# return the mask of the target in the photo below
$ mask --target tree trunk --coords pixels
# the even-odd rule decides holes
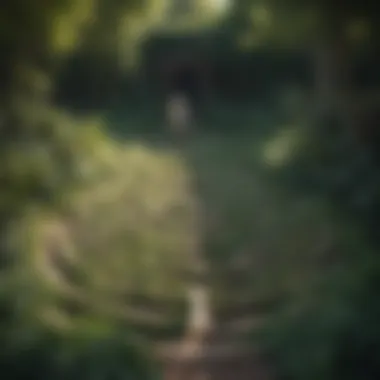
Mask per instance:
[[[326,5],[320,10],[323,16],[324,22],[323,30],[315,53],[315,79],[316,101],[318,114],[323,116],[328,115],[340,118],[347,119],[347,103],[349,95],[350,85],[349,48],[345,34],[346,18],[341,9],[334,9],[332,6]]]
[[[315,79],[316,98],[319,111],[323,113],[335,112],[339,113],[345,109],[345,105],[349,94],[349,73],[347,51],[344,44],[331,42],[324,43],[317,49],[316,56]]]

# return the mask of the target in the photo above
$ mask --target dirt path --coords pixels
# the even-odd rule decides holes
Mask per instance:
[[[164,342],[157,345],[157,354],[163,366],[164,372],[163,380],[270,380],[274,378],[264,363],[264,360],[259,350],[254,348],[251,342],[249,342],[245,336],[246,343],[244,343],[244,336],[248,332],[240,330],[238,331],[221,326],[218,331],[214,331],[213,336],[203,343],[194,341],[180,341]]]
[[[163,380],[269,380],[273,378],[264,365],[259,353],[252,349],[244,346],[218,344],[203,348],[198,351],[192,350],[185,351],[182,343],[172,343],[160,352],[160,359],[163,364],[164,372]]]
[[[205,249],[204,245],[205,235],[209,229],[205,222],[209,220],[209,207],[205,207],[205,200],[202,196],[198,199],[202,192],[199,188],[199,178],[195,178],[191,184],[192,192],[195,196],[193,214],[193,226],[194,246],[190,253],[192,266],[192,275],[196,279],[194,283],[189,283],[190,295],[188,302],[190,307],[187,331],[201,331],[197,328],[210,331],[204,326],[207,314],[211,319],[213,327],[211,332],[207,333],[207,337],[201,334],[197,339],[190,333],[190,339],[181,337],[173,341],[168,341],[157,344],[157,356],[163,366],[163,380],[270,380],[274,378],[269,372],[259,351],[254,349],[253,344],[249,340],[249,334],[260,322],[256,312],[238,313],[239,317],[234,316],[226,323],[217,323],[212,316],[209,294],[213,291],[208,289],[207,280],[210,274],[204,255]],[[177,148],[186,156],[187,143]],[[242,318],[242,314],[248,317]]]

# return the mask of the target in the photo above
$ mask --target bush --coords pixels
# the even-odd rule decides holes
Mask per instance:
[[[357,267],[340,273],[336,271],[323,281],[323,286],[316,287],[314,293],[309,293],[302,298],[295,299],[278,315],[270,321],[260,336],[262,342],[266,350],[273,360],[281,378],[298,380],[309,379],[343,380],[363,378],[370,379],[379,379],[380,369],[377,359],[380,353],[379,337],[380,333],[378,322],[380,309],[376,300],[376,290],[380,289],[378,283],[376,289],[372,280],[378,276],[379,264],[375,267],[366,267],[359,271]]]
[[[3,350],[0,359],[0,366],[2,373],[6,374],[7,378],[17,380],[28,379],[55,378],[64,380],[87,379],[139,379],[144,380],[157,379],[157,368],[148,358],[148,354],[143,347],[138,345],[134,338],[126,332],[100,324],[87,322],[79,324],[69,332],[40,329],[33,334],[13,336],[12,341],[3,346]]]
[[[307,149],[299,149],[293,160],[280,175],[286,173],[283,179],[300,194],[307,194],[329,202],[339,230],[344,232],[335,236],[339,244],[331,250],[325,252],[327,262],[317,276],[303,287],[302,291],[292,294],[282,312],[273,317],[259,337],[278,370],[280,378],[299,380],[343,380],[364,378],[370,380],[380,378],[380,331],[378,322],[380,310],[377,300],[380,287],[380,261],[375,252],[378,242],[375,235],[367,232],[374,232],[378,213],[378,167],[370,151],[360,146],[333,122],[324,127],[319,124],[306,142]]]

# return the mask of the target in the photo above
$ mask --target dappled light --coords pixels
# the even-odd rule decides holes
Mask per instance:
[[[119,292],[146,293],[152,295],[163,296],[171,294],[176,297],[181,290],[180,271],[188,267],[189,252],[194,240],[194,210],[197,200],[191,189],[191,174],[186,166],[176,154],[148,147],[137,142],[120,146],[114,161],[106,172],[88,189],[84,189],[76,200],[75,233],[89,265],[95,272],[90,280],[103,292],[114,291]],[[134,255],[137,249],[140,255]]]
[[[0,10],[0,322],[0,369],[8,379],[108,380],[112,379],[161,380],[376,380],[380,379],[379,282],[379,129],[378,20],[376,1],[343,3],[338,2],[259,0],[94,0],[6,1]]]
[[[291,127],[282,127],[281,131],[264,145],[263,154],[263,161],[267,164],[271,166],[277,167],[285,165],[292,160],[294,154],[296,154],[297,150],[302,143],[300,135],[303,133],[297,128]]]

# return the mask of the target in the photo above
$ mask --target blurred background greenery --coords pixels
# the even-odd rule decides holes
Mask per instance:
[[[181,338],[185,325],[188,276],[200,256],[208,263],[215,318],[220,322],[244,318],[261,321],[240,337],[265,353],[278,378],[299,380],[380,379],[380,305],[377,301],[380,282],[378,225],[380,221],[379,128],[379,26],[376,1],[302,0],[3,0],[0,10],[0,226],[0,310],[1,370],[8,379],[159,379],[162,373],[153,351],[156,342]],[[164,107],[168,96],[179,91],[186,94],[195,117],[195,133],[182,146],[174,145],[167,131]]]

